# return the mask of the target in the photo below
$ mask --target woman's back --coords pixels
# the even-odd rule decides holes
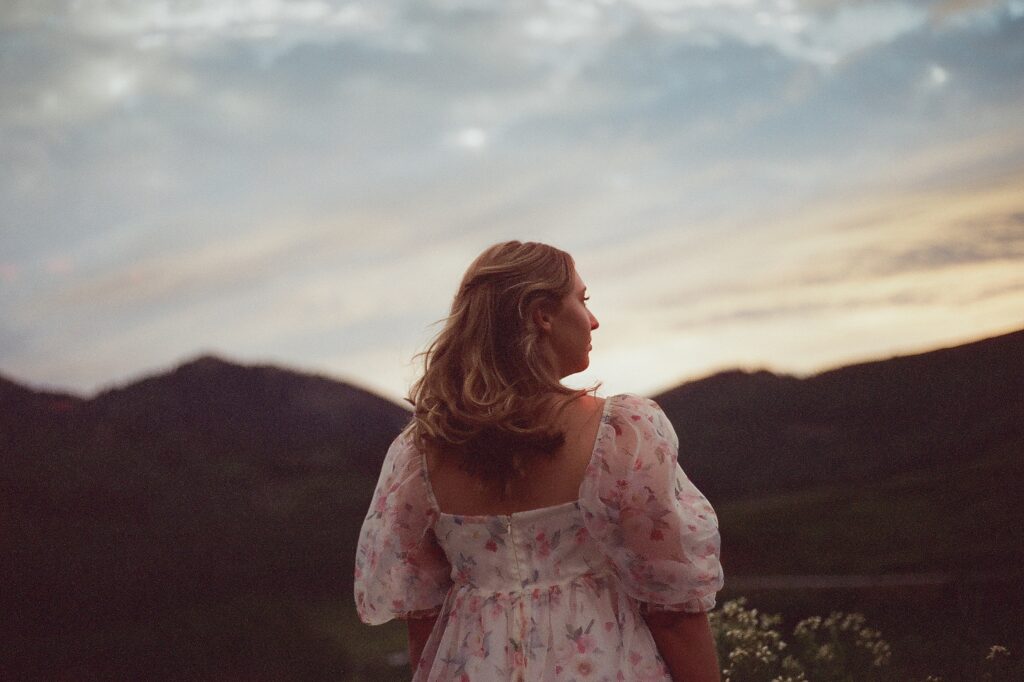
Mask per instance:
[[[460,468],[455,457],[444,451],[428,450],[424,453],[430,486],[441,511],[461,515],[501,515],[553,506],[576,501],[584,474],[591,460],[606,399],[588,395],[570,402],[554,423],[555,427],[565,435],[565,443],[549,457],[541,454],[529,456],[529,472],[526,476],[510,482],[508,494],[503,498],[496,497],[493,488]]]
[[[676,460],[677,441],[670,422],[653,401],[624,393],[590,405],[602,408],[584,474],[566,486],[534,486],[529,510],[501,510],[478,494],[457,495],[458,478],[451,474],[440,477],[456,502],[478,505],[485,513],[451,513],[439,505],[426,472],[425,457],[406,432],[397,438],[388,453],[360,539],[356,565],[356,602],[363,620],[372,623],[394,618],[437,617],[415,672],[415,680],[499,679],[548,680],[580,678],[667,681],[670,677],[642,615],[649,609],[695,612],[711,609],[722,583],[717,518],[704,497],[686,477]],[[552,466],[569,474],[579,465],[580,449],[572,444]],[[578,442],[589,430],[585,410],[575,415]]]

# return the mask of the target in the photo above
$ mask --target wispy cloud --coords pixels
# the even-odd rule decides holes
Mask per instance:
[[[5,37],[0,74],[0,202],[6,207],[0,228],[0,340],[0,369],[35,380],[86,387],[166,363],[200,348],[329,369],[396,396],[411,368],[400,363],[426,340],[431,322],[443,316],[462,268],[487,244],[511,237],[550,241],[575,253],[605,319],[597,338],[593,372],[626,390],[644,390],[730,363],[762,362],[801,371],[845,358],[989,331],[1018,322],[1021,207],[1015,197],[1024,164],[1019,75],[1024,67],[1024,4],[1011,2],[799,2],[795,0],[651,0],[506,3],[493,0],[284,1],[171,3],[85,0],[75,3],[5,3],[0,11]]]

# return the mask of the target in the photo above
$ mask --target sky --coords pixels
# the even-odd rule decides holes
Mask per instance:
[[[400,401],[419,370],[412,357],[438,332],[462,273],[481,249],[507,239],[545,241],[573,254],[598,320],[589,369],[565,383],[648,395],[727,368],[764,369],[804,376],[845,364],[950,346],[1024,327],[1024,0],[546,0],[375,0],[371,2],[253,0],[7,0],[0,13],[0,373],[25,385],[91,395],[210,353],[241,363],[269,363],[330,376]]]

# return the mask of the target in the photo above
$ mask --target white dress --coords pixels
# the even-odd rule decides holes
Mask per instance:
[[[654,401],[627,393],[607,398],[592,455],[575,502],[505,515],[471,516],[441,513],[430,487],[423,454],[414,447],[408,429],[396,438],[388,451],[370,509],[360,533],[355,566],[355,599],[361,620],[375,625],[396,618],[438,616],[414,675],[414,681],[563,680],[671,680],[642,614],[654,610],[708,611],[723,585],[717,517],[709,502],[687,477],[677,462],[678,441],[671,423]]]

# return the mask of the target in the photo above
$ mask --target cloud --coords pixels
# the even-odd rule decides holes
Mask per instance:
[[[888,256],[874,266],[874,271],[880,274],[925,270],[993,261],[1015,261],[1024,265],[1024,213],[1016,212],[990,219],[974,219],[963,221],[947,234],[939,235],[931,242],[914,246]]]
[[[980,190],[974,188],[876,199],[859,213],[846,210],[847,227],[821,230],[817,248],[810,248],[793,269],[793,279],[782,278],[780,299],[825,293],[835,298],[838,311],[863,295],[898,304],[916,305],[928,301],[956,307],[1005,280],[1009,273],[1024,266],[1024,231],[1019,216],[1024,204],[1015,189],[1022,179],[1019,175],[1003,179],[1000,184]]]
[[[576,254],[607,322],[599,370],[627,381],[640,351],[681,372],[757,358],[741,335],[764,334],[764,358],[823,362],[858,339],[870,350],[883,342],[862,338],[891,319],[906,339],[940,338],[939,313],[974,299],[978,328],[993,329],[1017,297],[1020,205],[984,192],[1020,175],[1024,150],[1019,124],[1023,24],[1017,4],[858,2],[811,4],[781,0],[512,3],[479,0],[335,2],[104,2],[3,4],[0,16],[6,32],[0,122],[0,202],[5,206],[2,316],[22,343],[3,360],[54,380],[99,382],[129,357],[137,368],[165,362],[200,343],[250,355],[320,363],[368,381],[401,373],[372,363],[411,355],[430,322],[443,316],[459,273],[483,246],[510,237],[551,241]],[[817,326],[802,342],[786,337],[808,320]],[[906,329],[899,312],[921,324],[921,332]],[[77,341],[72,357],[57,361],[72,337]],[[952,298],[954,276],[968,280]]]
[[[112,1],[95,0],[79,4],[66,18],[73,30],[92,38],[125,40],[144,50],[168,47],[188,53],[216,49],[226,42],[242,40],[257,43],[277,42],[277,46],[264,52],[264,58],[272,58],[275,52],[291,44],[321,41],[387,31],[393,19],[394,3],[326,2],[322,0],[262,0],[258,2],[243,2],[236,0],[213,0],[172,6],[162,2],[145,1],[128,3]]]

